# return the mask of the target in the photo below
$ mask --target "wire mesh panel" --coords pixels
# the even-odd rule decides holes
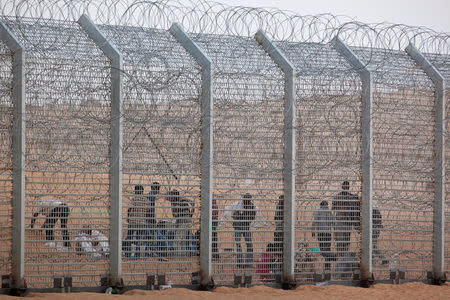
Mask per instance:
[[[296,202],[297,214],[295,244],[295,276],[299,282],[312,282],[315,273],[331,272],[333,280],[347,280],[351,278],[353,269],[359,268],[360,244],[359,214],[361,187],[361,84],[358,76],[338,53],[329,44],[293,43],[279,42],[279,46],[296,68],[297,144],[297,155]]]
[[[405,268],[407,278],[423,279],[432,262],[434,182],[434,88],[432,82],[405,52],[401,51],[354,48],[355,52],[374,74],[373,127],[373,177],[373,259],[372,263],[375,279],[389,279],[389,268]]]
[[[283,84],[281,72],[254,39],[229,36],[205,35],[196,35],[193,39],[213,62],[214,128],[214,163],[212,248],[214,281],[220,284],[233,284],[233,274],[251,273],[253,282],[267,282],[274,281],[277,274],[281,274],[281,244],[277,245],[274,233],[276,225],[274,221],[276,208],[283,191],[282,174],[283,160]]]
[[[1,147],[0,156],[0,229],[1,233],[0,242],[0,274],[10,274],[11,269],[12,215],[12,140],[13,134],[12,130],[13,120],[13,105],[11,97],[12,85],[12,52],[2,43],[0,43],[0,149]]]
[[[101,28],[124,56],[124,79],[123,166],[123,249],[124,253],[123,268],[124,279],[127,284],[146,284],[146,273],[164,274],[175,284],[190,284],[192,273],[199,271],[200,188],[201,115],[200,108],[201,79],[199,68],[195,62],[176,40],[167,31],[129,27],[112,27],[106,26]]]
[[[23,43],[27,53],[26,70],[26,212],[25,271],[28,287],[52,287],[53,276],[72,275],[74,286],[96,286],[100,280],[100,275],[108,271],[109,199],[108,171],[109,119],[109,64],[103,55],[83,33],[76,23],[23,19],[19,21],[8,19],[7,24]]]

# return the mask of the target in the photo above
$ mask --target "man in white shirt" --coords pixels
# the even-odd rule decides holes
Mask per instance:
[[[31,227],[32,229],[39,214],[45,215],[46,219],[42,227],[46,229],[46,238],[47,242],[46,245],[52,247],[56,247],[56,243],[54,241],[54,233],[53,229],[58,220],[60,220],[62,231],[63,238],[64,242],[64,247],[70,247],[69,236],[67,228],[67,223],[70,212],[69,207],[64,203],[58,200],[39,198],[38,201],[37,208],[32,217],[31,222]]]
[[[225,208],[225,212],[221,217],[221,221],[232,219],[232,225],[235,231],[234,235],[237,251],[237,264],[239,268],[250,267],[253,262],[253,252],[252,235],[250,229],[251,225],[258,226],[265,225],[265,222],[258,207],[253,203],[251,194],[247,193],[243,195],[243,199],[235,202]],[[247,249],[246,262],[244,265],[242,259],[241,236],[243,236],[245,240]]]

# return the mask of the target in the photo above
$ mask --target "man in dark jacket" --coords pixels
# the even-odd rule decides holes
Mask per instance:
[[[194,238],[191,232],[192,219],[194,212],[194,207],[195,203],[191,200],[186,198],[182,198],[177,190],[174,190],[169,192],[167,199],[171,204],[172,211],[172,215],[175,219],[176,225],[175,238],[174,243],[175,251],[178,256],[182,256],[186,255],[188,250],[195,250],[190,245],[190,240]]]
[[[336,246],[338,254],[348,252],[350,244],[350,240],[352,228],[359,230],[360,226],[360,201],[357,195],[355,195],[349,192],[350,185],[348,181],[344,181],[342,184],[342,191],[334,197],[332,204],[332,209],[335,213],[335,236]]]
[[[373,217],[372,237],[373,253],[372,264],[375,265],[375,256],[377,256],[382,262],[382,264],[388,264],[389,262],[386,258],[383,253],[378,247],[378,240],[380,233],[380,229],[384,228],[382,224],[382,217],[380,212],[377,208],[373,208],[372,219]]]
[[[317,233],[317,239],[319,243],[319,246],[321,253],[325,260],[325,269],[330,271],[330,261],[332,260],[331,245],[331,238],[332,240],[331,232],[334,226],[334,217],[332,213],[328,207],[328,202],[324,200],[320,204],[320,208],[314,213],[314,217],[312,225],[312,234],[313,238]]]

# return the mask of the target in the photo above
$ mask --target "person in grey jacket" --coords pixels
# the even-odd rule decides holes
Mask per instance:
[[[328,206],[328,202],[324,200],[320,204],[320,208],[315,211],[312,226],[312,236],[317,235],[317,239],[319,243],[319,246],[321,253],[325,260],[325,269],[328,270],[330,269],[330,261],[332,261],[333,256],[331,252],[331,242],[332,236],[331,232],[334,226],[334,217],[333,213],[329,210]]]

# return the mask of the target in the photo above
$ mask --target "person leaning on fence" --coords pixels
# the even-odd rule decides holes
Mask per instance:
[[[325,260],[325,269],[330,270],[331,265],[330,263],[333,259],[333,255],[331,252],[331,245],[332,235],[331,233],[334,226],[334,217],[332,213],[328,207],[328,202],[324,200],[320,204],[320,208],[314,212],[312,227],[312,236],[317,235],[317,239],[319,244],[320,251]]]
[[[62,230],[62,234],[64,242],[64,247],[70,247],[70,241],[69,234],[67,229],[67,225],[68,219],[70,212],[69,207],[64,203],[58,200],[39,198],[37,204],[37,208],[32,217],[31,222],[31,228],[34,228],[35,221],[39,214],[43,214],[46,218],[44,223],[42,226],[46,231],[46,246],[53,247],[61,248],[60,250],[64,250],[54,242],[54,227],[59,219],[60,221],[60,225]]]
[[[126,238],[123,244],[123,250],[126,257],[132,257],[136,259],[140,257],[140,247],[143,246],[141,242],[145,237],[147,230],[147,220],[150,214],[150,207],[149,203],[144,195],[144,189],[142,185],[135,185],[134,189],[135,195],[131,200],[130,205],[128,209],[127,216],[128,227],[127,234]],[[132,248],[131,247],[133,243],[136,248],[136,253],[131,253]]]
[[[336,243],[336,250],[339,255],[348,251],[349,250],[352,227],[359,231],[360,202],[358,196],[349,192],[350,185],[348,181],[344,181],[342,184],[342,191],[333,198],[332,205],[332,209],[335,213],[335,232],[334,236]]]
[[[253,252],[252,235],[250,229],[251,225],[259,226],[265,223],[258,207],[253,203],[251,194],[247,193],[243,195],[243,199],[235,202],[225,208],[225,213],[221,216],[221,221],[232,218],[232,225],[234,229],[234,234],[237,252],[237,264],[239,268],[250,267],[253,262]],[[242,236],[244,237],[247,249],[245,265],[244,262],[243,264],[241,242],[240,241]]]
[[[372,238],[373,252],[372,265],[375,265],[375,256],[376,256],[381,260],[383,265],[389,263],[389,262],[382,252],[378,247],[378,240],[380,233],[380,229],[384,228],[382,224],[382,216],[380,212],[377,208],[373,208],[372,217],[373,226],[372,229]]]
[[[175,225],[176,229],[175,231],[174,246],[176,255],[183,255],[188,254],[187,251],[194,251],[196,247],[194,241],[194,237],[191,232],[192,222],[192,218],[194,213],[194,209],[195,203],[191,200],[186,198],[182,198],[177,190],[173,190],[168,193],[167,199],[171,204],[172,211],[172,215],[175,219],[176,224]]]
[[[146,219],[147,223],[146,243],[146,256],[150,256],[155,254],[156,235],[155,233],[156,227],[156,223],[155,207],[156,197],[159,193],[160,189],[160,184],[157,182],[152,182],[151,189],[147,197],[149,203],[149,208],[150,206],[148,218]]]

